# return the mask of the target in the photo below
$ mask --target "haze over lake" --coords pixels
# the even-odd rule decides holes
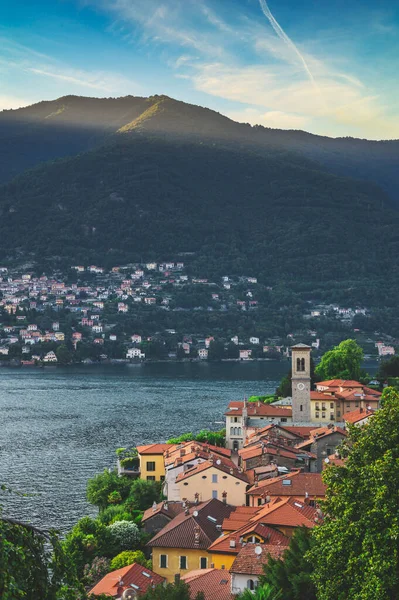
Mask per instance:
[[[132,366],[86,366],[66,368],[24,369],[0,368],[0,481],[18,491],[38,494],[31,497],[4,495],[4,511],[6,515],[27,520],[47,528],[54,527],[66,532],[82,515],[95,515],[95,509],[86,502],[85,493],[87,479],[104,469],[115,465],[115,448],[161,441],[188,431],[198,431],[203,428],[218,429],[224,427],[224,411],[229,400],[273,392],[281,378],[288,371],[289,362],[271,362],[243,363],[163,363]]]

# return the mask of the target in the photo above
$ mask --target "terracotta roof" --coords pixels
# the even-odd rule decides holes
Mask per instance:
[[[159,503],[154,507],[151,507],[146,510],[143,515],[142,522],[144,522],[158,514],[162,514],[172,519],[179,514],[184,511],[184,507],[182,502],[173,501],[169,502],[163,501]]]
[[[255,519],[269,525],[280,526],[298,527],[302,526],[311,527],[315,526],[315,520],[318,515],[317,509],[310,506],[294,497],[290,497],[278,501],[273,504],[266,505],[253,519]]]
[[[332,379],[334,380],[328,380],[316,383],[316,387],[320,386],[325,387],[341,387],[346,388],[363,387],[361,383],[357,381],[353,380]]]
[[[303,438],[307,438],[310,436],[310,432],[315,428],[312,426],[295,426],[285,425],[284,428],[291,432],[296,434]]]
[[[224,473],[247,483],[248,479],[245,473],[239,471],[236,466],[233,462],[227,459],[220,459],[220,464],[217,464],[217,459],[212,462],[208,460],[191,468],[184,472],[179,474],[176,479],[177,483],[207,470],[210,468],[214,468]]]
[[[292,414],[292,407],[288,406],[284,408],[258,402],[254,402],[250,403],[247,403],[247,414],[249,417],[254,416],[279,417],[290,417]],[[244,405],[244,401],[231,401],[225,414],[226,415],[237,416],[241,416]]]
[[[301,496],[306,496],[306,492],[309,497],[314,497],[321,498],[325,496],[326,487],[322,480],[320,473],[309,473],[295,472],[276,478],[262,481],[262,485],[254,486],[246,493],[250,495],[259,495],[266,492],[269,497]],[[289,485],[282,483],[285,481],[291,481]]]
[[[245,544],[243,538],[252,534],[256,535],[262,539],[266,545],[280,545],[287,546],[290,540],[283,534],[277,530],[265,525],[260,519],[256,521],[259,515],[255,515],[248,520],[245,525],[234,531],[220,537],[208,548],[208,552],[235,555],[237,555]],[[258,508],[258,513],[262,512]]]
[[[338,433],[345,437],[347,436],[347,432],[343,429],[339,427],[335,426],[333,427],[323,427],[312,430],[311,437],[307,440],[296,445],[296,449],[303,449],[311,446],[315,442],[319,439],[326,437],[330,435]]]
[[[153,584],[158,585],[164,582],[165,578],[142,566],[136,563],[127,566],[107,574],[90,590],[89,595],[99,595],[104,594],[113,597],[120,597],[125,589],[135,589],[140,595],[146,592],[147,588]]]
[[[325,402],[329,401],[333,401],[335,400],[335,396],[333,395],[318,391],[312,391],[311,390],[310,395],[311,400],[317,400]]]
[[[234,596],[231,593],[231,576],[228,570],[220,569],[204,569],[200,570],[192,571],[182,577],[182,580],[186,582],[190,588],[191,596],[194,598],[201,591],[204,595],[205,600],[233,600]]]
[[[254,458],[263,454],[268,454],[280,456],[282,457],[295,459],[298,453],[298,449],[295,447],[284,446],[276,444],[273,444],[273,442],[260,442],[255,445],[247,447],[245,447],[238,451],[238,453],[244,461]]]
[[[193,549],[207,549],[210,545],[220,534],[220,530],[216,525],[222,525],[224,519],[229,516],[233,508],[216,499],[213,499],[201,504],[192,506],[188,511],[179,514],[148,542],[147,546],[152,547],[182,548]],[[199,537],[196,540],[196,531]],[[193,516],[196,511],[197,516]]]
[[[354,424],[373,415],[374,411],[361,408],[359,408],[355,410],[347,413],[343,415],[343,418],[346,422]]]
[[[275,559],[280,558],[289,545],[248,544],[246,544],[241,549],[234,561],[230,570],[230,573],[250,575],[262,575],[264,572],[263,566],[266,565],[270,556]],[[260,554],[254,553],[256,548],[260,548],[263,552]]]
[[[163,455],[164,452],[166,448],[171,447],[171,445],[167,444],[163,444],[158,443],[154,444],[138,446],[137,445],[137,450],[139,454],[144,455],[155,455],[159,454]]]
[[[177,459],[181,458],[185,462],[187,456],[195,457],[198,453],[206,455],[209,455],[210,452],[216,454],[229,458],[231,457],[231,450],[228,449],[194,441],[190,441],[177,445],[169,445],[164,454],[165,465],[172,464]]]

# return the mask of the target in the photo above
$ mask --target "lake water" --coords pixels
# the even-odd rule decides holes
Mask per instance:
[[[17,491],[33,493],[30,497],[2,494],[0,498],[6,515],[26,520],[46,528],[53,527],[66,532],[82,515],[95,515],[95,509],[86,502],[85,493],[87,479],[106,468],[115,466],[115,448],[162,441],[188,431],[196,432],[203,428],[220,429],[224,424],[224,412],[229,400],[241,400],[246,396],[272,393],[289,367],[289,362],[271,362],[241,363],[163,363],[132,366],[88,366],[65,368],[47,367],[43,369],[26,368],[16,369],[0,368],[0,484],[4,483]]]

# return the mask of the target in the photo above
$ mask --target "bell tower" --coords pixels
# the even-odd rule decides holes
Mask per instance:
[[[292,417],[293,423],[311,423],[311,408],[310,395],[311,383],[310,360],[311,347],[304,344],[297,344],[291,348],[292,352]]]

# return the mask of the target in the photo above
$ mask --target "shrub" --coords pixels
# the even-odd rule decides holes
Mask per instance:
[[[111,535],[111,538],[114,543],[119,549],[124,550],[131,550],[135,548],[140,542],[140,532],[138,526],[130,521],[117,521],[107,527]]]
[[[83,574],[83,578],[85,585],[92,587],[99,581],[109,572],[110,568],[110,562],[108,558],[104,557],[95,557],[91,563],[85,565]]]
[[[139,550],[135,551],[123,551],[113,558],[110,564],[110,569],[111,571],[119,569],[129,565],[133,563],[137,563],[148,568],[151,561],[147,561],[145,556],[143,552]]]

